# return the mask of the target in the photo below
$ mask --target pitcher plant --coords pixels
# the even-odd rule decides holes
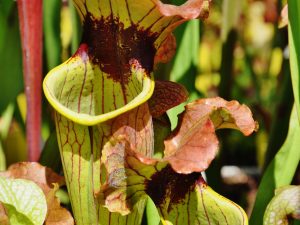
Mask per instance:
[[[227,101],[219,97],[197,100],[186,105],[185,110],[180,116],[177,128],[171,132],[166,111],[188,99],[188,93],[182,85],[168,81],[154,80],[153,71],[158,63],[164,63],[170,60],[175,52],[176,44],[172,31],[181,24],[192,19],[205,19],[208,15],[211,0],[189,0],[180,6],[165,4],[158,0],[73,0],[82,22],[83,32],[81,43],[76,53],[64,63],[49,72],[43,83],[44,93],[55,111],[55,123],[64,172],[76,225],[136,225],[141,224],[146,202],[149,196],[155,204],[163,224],[248,224],[246,215],[241,207],[218,194],[208,187],[201,175],[208,167],[217,154],[219,145],[215,130],[225,128],[239,129],[244,135],[249,135],[256,130],[257,126],[248,107],[241,105],[236,101]],[[162,152],[163,158],[154,157],[154,152]]]

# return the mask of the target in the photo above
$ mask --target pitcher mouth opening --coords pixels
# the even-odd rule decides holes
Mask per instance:
[[[100,70],[98,66],[89,61],[88,56],[77,53],[66,62],[55,68],[48,73],[44,80],[43,85],[44,92],[47,99],[56,111],[67,118],[79,124],[91,126],[104,122],[130,110],[146,102],[152,95],[154,88],[153,74],[147,75],[145,70],[141,68],[136,60],[132,60],[131,65],[131,72],[126,83],[118,82],[108,77],[109,75]]]
[[[154,90],[153,70],[157,62],[167,62],[173,55],[168,53],[176,50],[175,38],[170,38],[174,29],[179,25],[188,20],[198,18],[207,18],[210,0],[190,0],[180,6],[165,4],[157,0],[145,0],[140,5],[133,2],[119,1],[120,4],[127,3],[121,7],[109,1],[100,5],[96,0],[94,4],[88,4],[82,0],[73,0],[83,23],[83,33],[81,45],[76,53],[66,62],[50,71],[44,80],[43,87],[46,97],[57,112],[76,123],[91,126],[109,120],[138,106],[145,102],[151,97]],[[123,7],[126,11],[119,11]]]

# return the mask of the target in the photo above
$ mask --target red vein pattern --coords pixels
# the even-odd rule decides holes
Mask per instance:
[[[155,87],[153,95],[151,97],[148,102],[149,102],[149,106],[151,114],[154,118],[160,117],[161,116],[168,110],[184,102],[188,99],[188,93],[184,86],[180,85],[180,84],[169,81],[156,81],[155,83]]]
[[[80,125],[73,122],[56,113],[56,122],[58,141],[60,146],[63,165],[71,199],[77,199],[72,204],[77,204],[77,207],[73,207],[75,218],[80,218],[81,221],[76,220],[78,224],[88,224],[92,221],[103,219],[102,216],[109,218],[110,214],[107,209],[102,207],[94,198],[94,193],[99,192],[101,186],[105,181],[101,180],[105,172],[100,162],[103,147],[109,140],[113,136],[125,135],[135,148],[140,149],[141,153],[150,156],[153,154],[153,134],[152,121],[147,104],[144,104],[131,111],[104,123],[90,127]],[[131,221],[133,217],[139,222],[142,216],[136,212],[132,212],[127,221]],[[112,224],[127,224],[123,217],[116,216],[123,222],[117,223],[110,222]],[[139,203],[140,207],[144,204],[144,199]],[[116,215],[110,217],[115,221]],[[83,210],[87,212],[82,217]]]
[[[137,208],[126,217],[111,213],[98,202],[94,197],[97,193],[103,193],[103,188],[109,185],[118,187],[125,168],[109,168],[109,163],[118,163],[125,159],[118,152],[109,156],[111,160],[103,162],[104,155],[103,150],[110,142],[111,138],[124,137],[137,152],[146,157],[151,157],[153,153],[154,138],[152,119],[147,103],[142,103],[150,94],[152,87],[150,81],[154,64],[160,61],[165,61],[173,55],[167,53],[175,50],[175,39],[171,45],[166,45],[166,40],[171,40],[170,34],[175,27],[187,20],[198,17],[205,18],[208,10],[207,4],[210,0],[190,0],[182,6],[172,6],[163,4],[157,0],[144,0],[137,4],[135,0],[101,0],[97,1],[73,0],[83,22],[83,34],[82,43],[76,54],[67,62],[59,72],[60,78],[55,77],[46,87],[57,106],[57,110],[63,108],[66,112],[65,116],[81,123],[67,113],[71,111],[75,116],[90,117],[101,115],[124,107],[139,96],[140,105],[135,108],[112,119],[90,127],[78,124],[56,113],[56,127],[65,173],[74,213],[78,225],[92,224],[101,220],[101,224],[140,224],[144,200],[140,200],[140,196],[146,192],[142,189],[128,195],[123,199],[125,204],[133,199]],[[173,101],[165,101],[167,107],[160,105],[160,111],[164,111],[178,103]],[[176,89],[181,101],[185,100],[186,95],[182,87]],[[128,171],[142,177],[143,172],[132,166]],[[111,201],[113,202],[124,197],[122,193],[117,193]],[[155,55],[162,45],[163,50],[159,52],[155,62]],[[155,171],[160,170],[155,167]],[[114,211],[111,207],[109,211]],[[193,11],[192,15],[189,11]]]
[[[158,209],[162,220],[168,221],[172,224],[191,224],[195,225],[202,224],[237,224],[246,225],[246,217],[241,208],[229,200],[219,195],[209,188],[202,178],[200,173],[194,173],[186,175],[177,173],[165,162],[161,162],[140,155],[131,150],[130,144],[122,136],[117,139],[113,138],[104,146],[102,158],[102,162],[106,169],[108,178],[101,188],[98,197],[101,203],[108,207],[110,211],[118,212],[125,215],[129,213],[131,208],[141,199],[143,199],[148,195],[151,197]]]

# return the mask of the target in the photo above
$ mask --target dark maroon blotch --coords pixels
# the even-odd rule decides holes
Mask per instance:
[[[201,173],[181,174],[176,173],[169,165],[163,169],[152,176],[151,179],[146,182],[146,193],[149,195],[156,205],[162,205],[166,198],[170,197],[170,204],[176,204],[185,199],[186,194],[190,191],[194,189],[197,180],[201,177]]]
[[[84,21],[82,43],[86,43],[88,46],[88,53],[93,63],[99,66],[101,70],[109,75],[109,77],[118,82],[127,83],[130,75],[130,61],[137,60],[141,66],[146,72],[148,75],[153,70],[154,58],[156,51],[154,43],[158,35],[149,31],[138,29],[137,25],[132,24],[129,28],[124,29],[124,24],[118,20],[114,19],[111,17],[105,19],[103,18],[99,20],[93,18],[91,14],[87,14]]]

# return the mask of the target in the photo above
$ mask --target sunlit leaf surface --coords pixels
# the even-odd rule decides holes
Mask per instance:
[[[70,196],[73,207],[74,214],[79,216],[80,220],[77,219],[77,223],[85,224],[91,221],[100,221],[104,224],[110,224],[110,218],[114,218],[114,224],[125,224],[126,218],[118,214],[111,213],[106,209],[100,206],[94,198],[94,193],[99,192],[102,183],[105,182],[106,177],[100,163],[101,152],[103,147],[108,141],[111,136],[117,136],[121,134],[126,135],[134,146],[139,149],[144,154],[150,156],[153,154],[153,133],[151,116],[149,112],[148,106],[145,104],[116,118],[92,127],[83,126],[75,123],[58,114],[56,115],[58,140],[62,155],[62,160],[65,172],[66,181],[69,186]],[[128,221],[141,221],[144,201],[140,201],[137,205],[139,205],[128,217]],[[83,207],[87,210],[82,210]]]
[[[47,98],[55,109],[61,114],[70,119],[84,125],[94,125],[112,118],[133,108],[149,99],[152,94],[154,86],[152,79],[152,74],[156,52],[172,32],[175,27],[187,20],[199,17],[205,18],[208,12],[209,2],[201,0],[191,0],[180,6],[165,5],[158,1],[147,0],[137,4],[133,1],[107,1],[100,4],[96,1],[86,1],[76,0],[75,4],[83,21],[83,37],[81,46],[75,55],[69,60],[49,73],[44,82],[44,90]]]
[[[6,169],[6,157],[4,153],[3,144],[3,142],[7,137],[12,120],[14,109],[14,107],[11,103],[3,113],[0,118],[0,171],[2,171]]]
[[[42,225],[45,219],[47,211],[47,206],[45,197],[42,191],[34,182],[22,179],[15,179],[5,178],[0,175],[0,201],[6,209],[10,223],[16,225]]]
[[[135,146],[128,141],[126,136],[119,132],[119,136],[115,135],[104,145],[101,158],[102,167],[106,178],[97,195],[100,203],[113,212],[118,212],[124,215],[129,214],[133,206],[141,199],[146,198],[147,195],[151,197],[158,209],[163,223],[170,223],[191,224],[247,224],[247,218],[243,210],[238,206],[220,196],[208,188],[201,176],[199,168],[194,166],[199,160],[193,152],[193,148],[186,148],[185,154],[180,155],[183,146],[179,146],[173,150],[172,155],[167,155],[161,160],[149,158],[144,156],[139,153]],[[256,130],[256,124],[249,109],[235,101],[228,102],[220,98],[206,99],[193,102],[186,107],[186,111],[183,115],[178,130],[183,129],[182,134],[185,135],[189,132],[202,134],[197,137],[197,145],[191,145],[198,148],[202,147],[201,152],[206,151],[210,154],[214,154],[218,147],[215,135],[215,129],[220,128],[233,128],[241,130],[246,136]],[[190,145],[194,143],[192,138],[185,138],[186,145]],[[216,206],[219,210],[219,214],[215,212]],[[185,164],[177,162],[180,160],[185,161]],[[191,154],[195,158],[189,158]],[[202,158],[208,158],[205,154]],[[175,135],[179,132],[175,130]],[[184,212],[188,212],[187,216]]]
[[[288,28],[289,34],[289,43],[290,59],[290,63],[291,73],[295,103],[297,110],[299,116],[300,113],[300,90],[299,81],[300,61],[299,57],[300,45],[299,41],[298,41],[300,37],[300,15],[299,17],[300,9],[300,5],[299,1],[295,0],[292,0],[288,2],[288,16],[289,24]],[[300,122],[300,116],[299,118],[299,124]]]
[[[146,75],[144,70],[140,66],[137,61],[131,61],[129,67],[128,75],[125,83],[114,80],[111,76],[102,72],[99,67],[92,64],[87,53],[87,45],[83,44],[74,56],[70,60],[53,70],[46,78],[44,82],[44,88],[46,96],[50,102],[58,112],[70,119],[78,123],[88,125],[94,125],[112,118],[133,108],[139,103],[140,104],[148,99],[153,92],[154,84],[150,77]]]
[[[163,162],[144,157],[130,149],[130,144],[121,137],[118,139],[114,139],[105,145],[102,158],[102,161],[107,172],[107,181],[102,187],[98,195],[99,200],[111,211],[119,212],[125,215],[129,213],[133,205],[140,199],[150,196],[158,209],[163,224],[247,224],[247,218],[243,210],[234,203],[216,193],[208,187],[202,178],[200,173],[183,174],[179,174],[174,171],[167,162]]]
[[[273,196],[276,189],[290,184],[291,183],[300,160],[300,154],[299,149],[300,145],[300,141],[299,137],[300,133],[300,126],[298,122],[298,117],[296,107],[294,107],[292,113],[290,120],[289,127],[289,131],[285,142],[278,152],[275,157],[267,168],[261,181],[256,197],[256,199],[252,214],[250,218],[250,224],[260,225],[263,221],[263,216],[265,211],[268,204],[271,200]]]
[[[40,187],[46,199],[47,205],[46,209],[47,211],[47,215],[45,221],[45,225],[53,225],[57,224],[68,225],[73,225],[74,221],[69,211],[64,208],[60,206],[60,203],[55,194],[59,187],[64,184],[64,178],[53,172],[52,170],[37,163],[32,163],[24,162],[22,163],[17,163],[10,166],[7,171],[0,173],[0,176],[13,179],[21,179],[25,181],[32,181]]]
[[[204,171],[215,157],[218,149],[218,141],[214,130],[225,128],[231,128],[240,130],[245,135],[249,135],[257,129],[257,123],[253,120],[251,111],[247,106],[241,105],[236,101],[232,101],[228,102],[221,98],[212,98],[210,99],[201,99],[188,104],[184,113],[181,114],[178,127],[172,135],[165,142],[165,159],[170,162],[174,170],[181,173],[199,172]]]
[[[106,186],[106,177],[104,168],[100,161],[103,147],[113,137],[124,135],[134,148],[145,156],[152,157],[154,150],[152,116],[145,102],[150,98],[154,90],[153,72],[154,64],[167,61],[172,57],[175,43],[172,33],[175,27],[188,20],[196,18],[207,18],[210,1],[202,0],[190,0],[181,6],[176,6],[164,4],[157,0],[147,0],[140,2],[123,0],[113,1],[106,0],[105,2],[73,0],[83,23],[83,34],[81,44],[76,54],[60,66],[52,70],[46,77],[44,81],[44,90],[47,98],[56,111],[56,125],[59,145],[62,157],[62,161],[75,217],[77,224],[91,224],[95,223],[112,224],[139,224],[143,213],[145,200],[140,200],[129,208],[124,207],[123,215],[130,214],[125,218],[115,212],[113,205],[109,204],[110,212],[99,203],[93,196]],[[175,104],[177,100],[159,110],[159,115]],[[186,93],[185,92],[179,101],[184,101]],[[180,86],[176,89],[184,90]]]

